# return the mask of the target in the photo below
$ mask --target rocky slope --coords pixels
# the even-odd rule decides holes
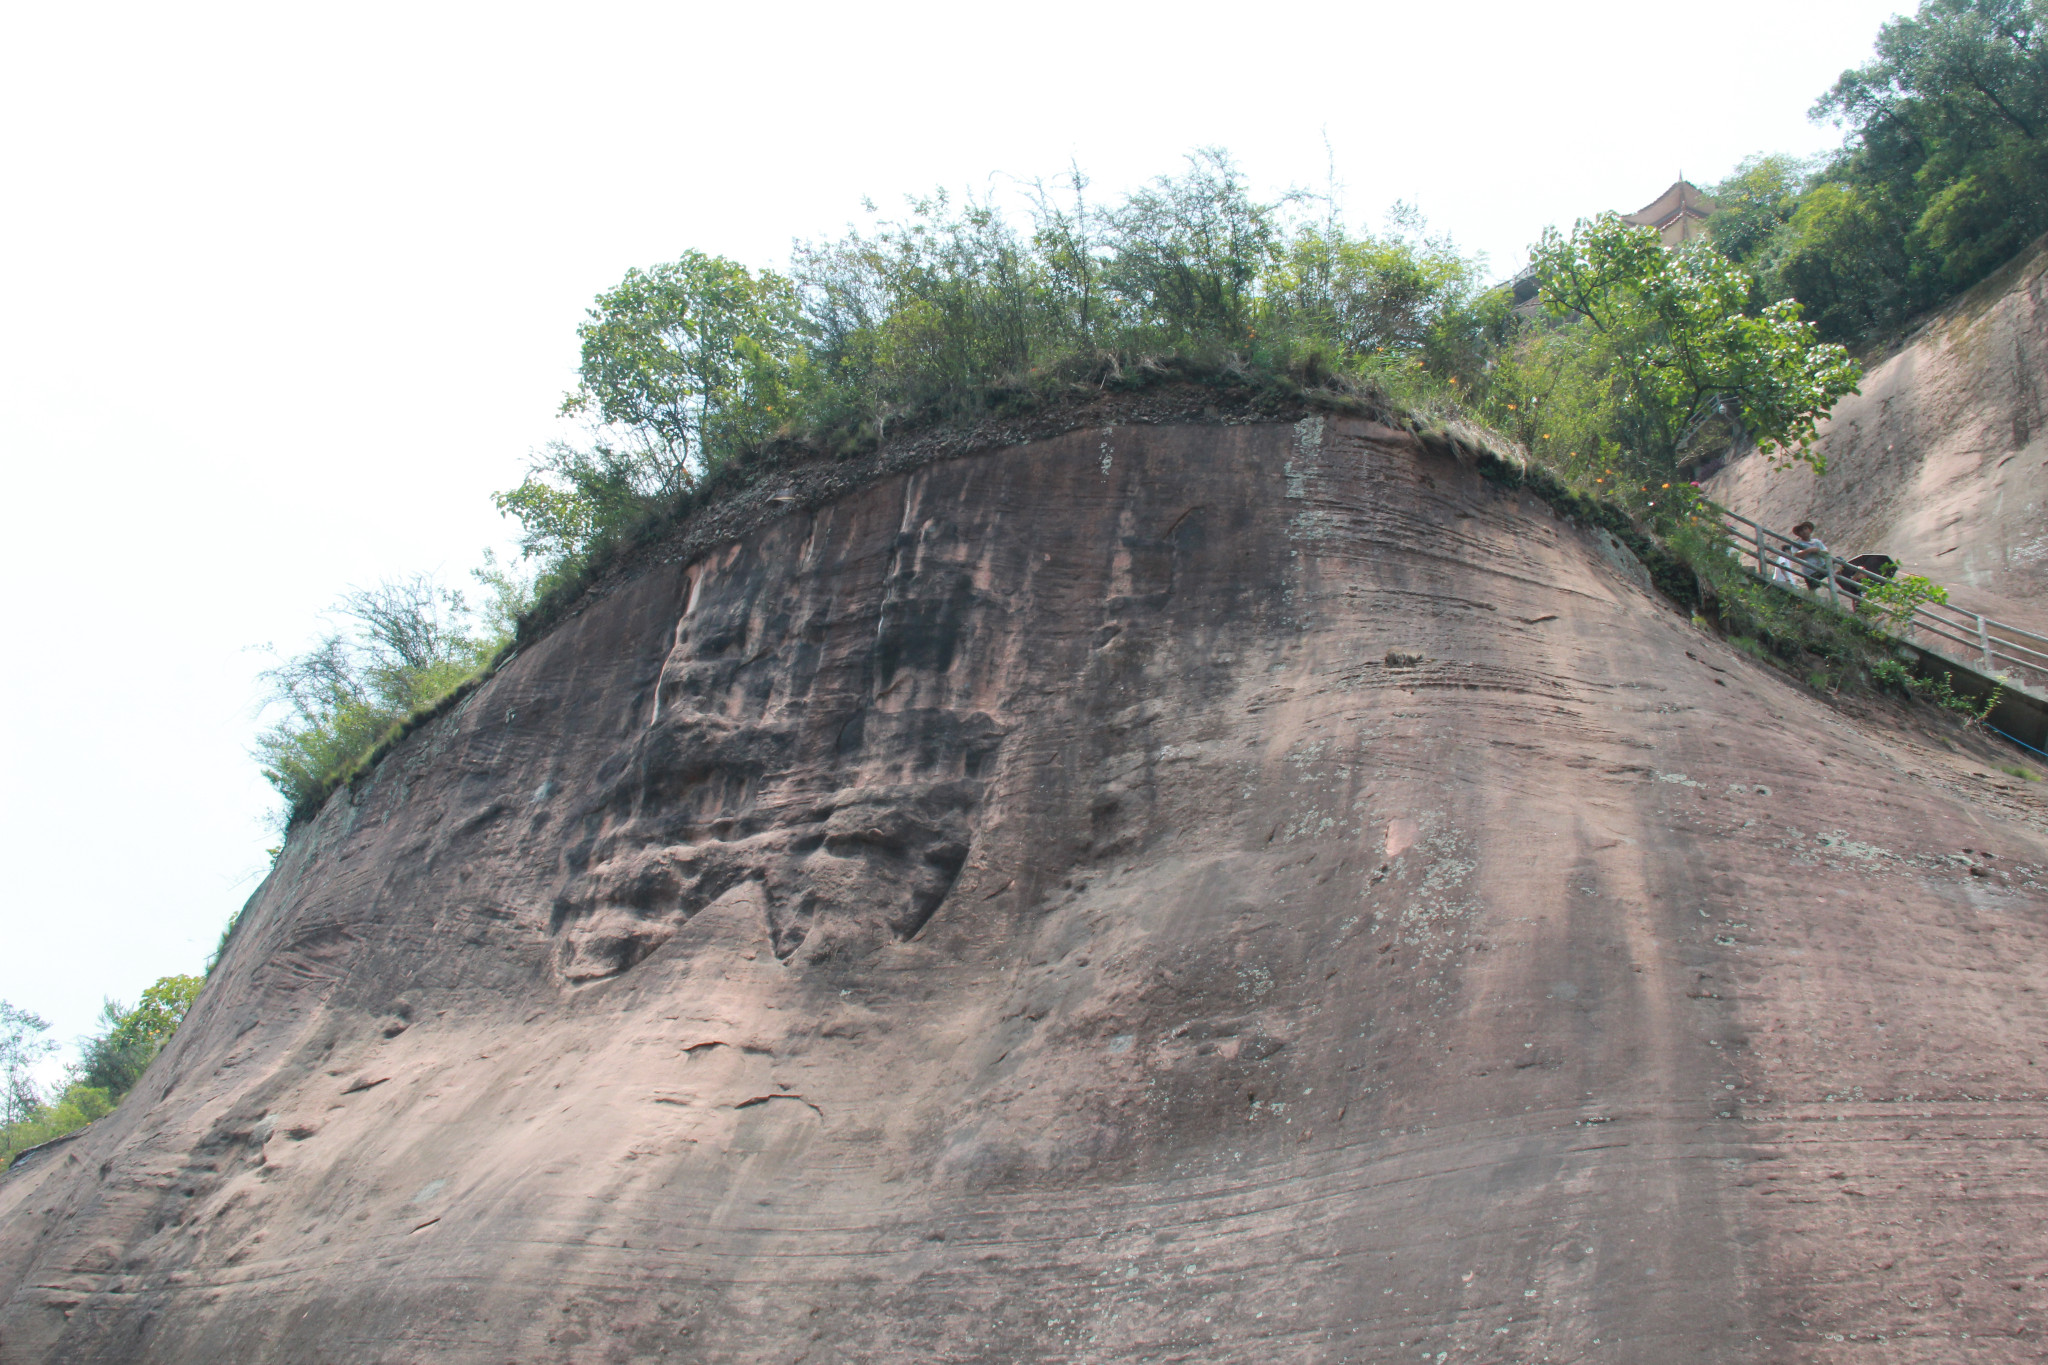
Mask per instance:
[[[1173,1361],[2013,1361],[2038,1359],[2048,1307],[2045,803],[1953,742],[1826,706],[1689,625],[1612,541],[1362,418],[1098,426],[903,471],[683,560],[650,556],[297,832],[184,1030],[117,1115],[0,1179],[0,1362]]]
[[[1935,317],[1865,377],[1860,393],[1837,404],[1817,443],[1829,471],[1818,478],[1805,468],[1780,472],[1752,453],[1705,481],[1711,497],[1784,532],[1806,518],[1817,522],[1831,547],[1842,553],[1889,552],[1908,568],[1949,586],[1956,605],[2048,634],[2048,245],[2043,243]]]

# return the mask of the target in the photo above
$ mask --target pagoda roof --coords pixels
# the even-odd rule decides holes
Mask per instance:
[[[1719,206],[1688,181],[1680,179],[1649,204],[1635,213],[1623,215],[1623,221],[1629,224],[1663,228],[1683,217],[1703,219],[1712,214]]]

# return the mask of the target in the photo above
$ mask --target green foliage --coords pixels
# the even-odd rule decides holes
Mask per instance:
[[[557,572],[580,557],[590,546],[617,536],[662,506],[666,481],[639,452],[598,444],[586,450],[557,440],[535,457],[526,479],[516,488],[492,494],[497,511],[522,523],[522,554],[538,559],[548,572]]]
[[[1476,266],[1446,241],[1350,233],[1336,220],[1308,225],[1291,235],[1262,278],[1258,328],[1270,341],[1329,346],[1339,366],[1375,375],[1415,363],[1447,373],[1459,369],[1478,286]]]
[[[0,1063],[7,1067],[5,1106],[0,1112],[0,1169],[4,1169],[21,1151],[62,1137],[109,1113],[133,1087],[182,1022],[205,982],[200,976],[166,976],[149,987],[133,1010],[109,999],[102,1008],[102,1031],[85,1041],[80,1062],[71,1068],[66,1086],[53,1100],[43,1100],[25,1069],[55,1049],[36,1037],[49,1027],[42,1019],[0,1001]]]
[[[1894,629],[1902,628],[1909,623],[1917,610],[1924,604],[1945,604],[1948,600],[1948,589],[1923,576],[1902,574],[1888,580],[1876,580],[1864,584],[1864,601],[1874,607],[1883,620]]]
[[[512,567],[499,562],[494,551],[488,549],[483,552],[481,565],[471,571],[471,576],[485,591],[480,603],[474,610],[479,634],[483,639],[500,642],[510,640],[516,633],[519,622],[534,609],[540,588],[535,582]]]
[[[1447,242],[1420,237],[1412,214],[1381,235],[1350,233],[1336,217],[1294,219],[1298,196],[1260,201],[1227,154],[1210,148],[1193,154],[1182,174],[1158,178],[1108,208],[1091,205],[1077,170],[1057,190],[1032,186],[1028,233],[987,201],[934,193],[837,240],[798,244],[787,278],[692,252],[673,265],[635,272],[599,299],[583,329],[583,383],[564,410],[599,420],[592,443],[550,445],[520,487],[494,495],[499,510],[521,521],[524,553],[541,561],[542,588],[578,582],[585,567],[720,479],[721,471],[783,433],[847,450],[880,440],[895,422],[960,414],[1004,396],[1056,390],[1082,377],[1101,385],[1163,363],[1300,372],[1311,381],[1369,385],[1422,405],[1484,375],[1507,314],[1478,289],[1477,267]]]
[[[477,577],[490,592],[480,622],[460,592],[440,588],[429,575],[418,575],[347,595],[334,611],[346,624],[304,654],[284,659],[263,675],[285,717],[258,738],[256,754],[265,776],[286,800],[287,822],[309,813],[395,727],[441,703],[472,679],[508,641],[512,621],[531,603],[531,589],[491,559]]]
[[[1111,215],[1106,283],[1124,311],[1127,344],[1160,349],[1206,344],[1241,347],[1252,340],[1259,281],[1283,254],[1280,206],[1259,203],[1250,197],[1242,174],[1224,151],[1210,147],[1191,156],[1189,170],[1179,177],[1161,177],[1132,195]]]
[[[1842,152],[1801,180],[1799,164],[1783,158],[1754,158],[1712,191],[1722,208],[1711,222],[1714,239],[1731,257],[1757,270],[1767,293],[1795,296],[1827,339],[1861,344],[1887,337],[1912,317],[1985,278],[2048,228],[2048,0],[1923,0],[1916,14],[1892,19],[1879,32],[1872,62],[1845,74],[1816,104],[1814,115],[1841,123],[1847,134]]]
[[[1747,266],[1759,260],[1797,209],[1810,172],[1805,162],[1780,154],[1754,156],[1743,161],[1732,175],[1713,188],[1711,195],[1717,206],[1707,225],[1715,247],[1730,260]]]
[[[579,387],[563,401],[562,412],[591,422],[591,444],[551,443],[537,458],[520,486],[493,495],[498,510],[523,524],[522,549],[559,577],[592,545],[618,537],[637,523],[661,512],[732,453],[758,443],[792,418],[807,371],[804,326],[795,285],[781,276],[692,250],[675,262],[630,271],[617,287],[600,294],[577,332],[582,343]]]
[[[1626,452],[1637,472],[1666,473],[1674,468],[1686,440],[1709,418],[1723,414],[1764,449],[1819,465],[1810,448],[1817,420],[1839,397],[1854,391],[1862,371],[1840,346],[1821,342],[1790,300],[1749,311],[1752,283],[1747,273],[1702,242],[1667,252],[1654,229],[1630,226],[1611,214],[1578,223],[1569,237],[1549,229],[1535,251],[1535,267],[1552,329],[1528,345],[1519,359],[1536,404],[1549,402],[1548,420],[1607,460]]]
[[[31,1068],[57,1050],[55,1042],[41,1037],[49,1028],[48,1022],[39,1016],[0,999],[0,1126],[10,1126],[28,1118],[41,1108],[42,1099]]]
[[[1514,328],[1496,349],[1482,381],[1469,390],[1487,422],[1523,443],[1537,460],[1587,491],[1613,491],[1608,476],[1623,463],[1646,479],[1657,462],[1633,455],[1624,425],[1626,388],[1613,380],[1617,349],[1606,335],[1593,328],[1540,318]]]
[[[1902,223],[1910,213],[1909,241],[1942,284],[1954,289],[1976,281],[2048,227],[2048,25],[2048,4],[2041,0],[1925,0],[1917,15],[1888,21],[1878,36],[1875,61],[1845,75],[1817,106],[1817,112],[1838,118],[1855,130],[1855,145],[1845,168],[1854,179],[1870,184]]]
[[[1899,324],[1912,312],[1935,301],[1938,295],[1924,285],[1905,237],[1869,188],[1833,180],[1817,184],[1802,197],[1787,227],[1774,242],[1765,284],[1787,291],[1809,309],[1822,335],[1847,341],[1862,341]]]
[[[5,1170],[21,1152],[72,1133],[112,1111],[116,1102],[108,1093],[80,1082],[72,1082],[51,1103],[40,1105],[31,1113],[18,1120],[0,1125],[0,1170]]]
[[[1911,692],[1943,708],[1960,714],[1967,723],[1981,723],[1995,710],[2003,699],[2005,689],[2003,684],[1994,685],[1990,693],[1980,697],[1954,691],[1953,673],[1945,671],[1939,680],[1918,676],[1908,676],[1906,683]]]
[[[878,222],[866,235],[857,231],[836,242],[799,244],[792,264],[814,348],[809,369],[794,376],[790,389],[807,397],[813,426],[853,419],[879,435],[897,413],[1022,374],[1054,353],[1088,345],[1098,329],[1108,326],[1108,302],[1094,243],[1101,222],[1087,210],[1078,178],[1074,214],[1055,214],[1028,243],[991,204],[969,198],[958,203],[943,192],[911,201],[907,220]]]
[[[719,452],[761,438],[779,422],[778,404],[786,401],[784,374],[800,343],[798,298],[792,282],[770,271],[754,272],[728,259],[691,251],[675,262],[630,271],[619,285],[600,295],[578,332],[582,345],[579,388],[563,402],[564,413],[593,415],[628,442],[655,494],[679,492]]]
[[[131,1010],[110,999],[102,1008],[103,1031],[86,1043],[77,1071],[77,1080],[90,1087],[107,1093],[117,1101],[139,1081],[144,1070],[173,1035],[202,988],[205,978],[198,976],[180,975],[164,977],[145,990],[139,1003]]]

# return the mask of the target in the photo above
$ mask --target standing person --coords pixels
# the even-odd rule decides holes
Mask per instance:
[[[1803,521],[1793,527],[1794,541],[1790,548],[1797,563],[1797,572],[1803,577],[1805,586],[1811,591],[1827,577],[1829,554],[1828,546],[1817,536],[1817,527],[1810,521]]]

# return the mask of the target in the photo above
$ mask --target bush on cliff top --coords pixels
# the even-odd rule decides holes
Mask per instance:
[[[467,686],[510,641],[518,617],[532,606],[532,586],[489,559],[475,574],[487,594],[480,609],[472,609],[462,593],[440,587],[429,575],[417,575],[348,594],[332,611],[344,624],[308,652],[281,660],[263,676],[286,715],[257,739],[256,753],[266,777],[286,801],[286,825],[310,811],[393,736]]]
[[[1537,257],[1547,321],[1518,316],[1506,291],[1481,286],[1481,267],[1402,210],[1381,234],[1350,230],[1329,205],[1298,194],[1262,203],[1224,153],[1209,150],[1109,207],[1092,206],[1077,174],[1058,196],[1038,186],[1027,231],[986,203],[937,195],[911,202],[909,215],[832,242],[799,245],[788,278],[698,254],[629,277],[598,300],[582,327],[582,382],[563,407],[592,419],[586,443],[551,445],[518,488],[495,495],[500,509],[522,521],[525,549],[557,580],[649,519],[663,517],[762,449],[770,432],[798,448],[869,449],[889,433],[1005,401],[1014,405],[1157,368],[1290,379],[1302,386],[1370,390],[1390,406],[1497,426],[1572,475],[1619,461],[1644,474],[1668,473],[1703,418],[1720,413],[1755,440],[1802,448],[1817,415],[1856,382],[1857,370],[1838,349],[1819,344],[1790,301],[1753,308],[1750,277],[1703,244],[1667,255],[1654,232],[1605,217],[1545,238]]]
[[[1539,261],[1548,321],[1518,318],[1505,291],[1481,287],[1480,267],[1403,211],[1379,234],[1347,229],[1331,207],[1298,195],[1261,203],[1223,152],[1203,151],[1178,176],[1162,177],[1106,209],[1091,204],[1078,174],[1056,196],[1040,185],[1026,232],[986,203],[938,195],[912,202],[906,218],[797,248],[789,278],[697,253],[629,276],[599,298],[582,326],[581,382],[563,406],[590,423],[585,442],[550,445],[520,487],[495,495],[500,510],[520,520],[544,621],[581,591],[594,567],[732,488],[767,476],[779,460],[874,450],[891,432],[1065,401],[1072,395],[1182,380],[1219,386],[1236,406],[1269,395],[1414,415],[1422,425],[1461,421],[1514,431],[1567,485],[1608,492],[1595,466],[1651,477],[1674,464],[1688,427],[1710,410],[1729,412],[1759,439],[1796,443],[1856,374],[1837,349],[1815,344],[1788,303],[1750,312],[1742,276],[1705,246],[1668,259],[1651,231],[1602,218],[1546,239]],[[504,639],[439,624],[432,593],[414,582],[403,613],[356,593],[339,609],[355,626],[268,674],[289,715],[260,741],[265,770],[299,819],[467,684]]]
[[[1225,153],[1197,152],[1182,175],[1161,177],[1109,207],[1091,203],[1078,173],[1057,191],[1036,187],[1028,225],[1015,224],[991,203],[936,193],[839,240],[799,244],[786,276],[691,252],[670,265],[635,272],[599,298],[581,328],[581,381],[563,408],[590,421],[585,441],[549,446],[520,487],[495,495],[500,510],[521,520],[525,548],[553,578],[677,504],[774,439],[842,451],[870,448],[893,432],[993,404],[1037,402],[1085,382],[1144,372],[1149,358],[1209,369],[1347,376],[1375,381],[1397,400],[1428,401],[1448,373],[1483,371],[1489,308],[1477,265],[1404,213],[1379,234],[1351,231],[1332,211],[1309,217],[1301,195],[1262,203]]]

